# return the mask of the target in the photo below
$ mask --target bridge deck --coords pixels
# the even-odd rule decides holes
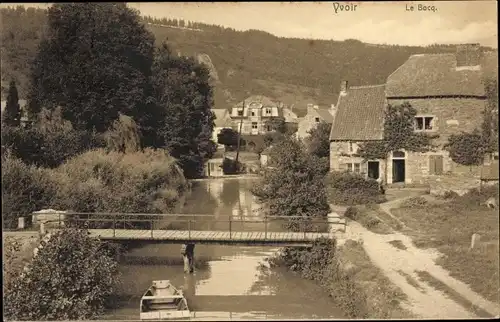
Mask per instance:
[[[232,244],[288,244],[292,245],[303,244],[310,244],[317,238],[324,237],[328,238],[331,234],[327,233],[307,232],[305,234],[302,232],[240,232],[216,231],[199,231],[193,230],[189,231],[177,230],[161,230],[115,229],[88,229],[90,235],[105,240],[140,240],[159,241],[177,243],[182,242]]]

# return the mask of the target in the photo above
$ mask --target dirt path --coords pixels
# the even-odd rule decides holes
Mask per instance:
[[[382,235],[371,232],[356,222],[350,221],[345,238],[363,241],[363,246],[373,263],[378,266],[395,285],[399,286],[408,297],[408,303],[406,309],[423,318],[433,318],[437,319],[452,318],[473,318],[479,315],[471,312],[471,306],[475,306],[491,316],[498,316],[500,312],[499,306],[487,300],[472,290],[469,286],[450,276],[448,272],[434,262],[441,255],[436,251],[418,249],[413,245],[411,238],[401,233],[394,233],[386,235]],[[433,277],[443,283],[471,305],[460,304],[441,291],[420,280],[416,271],[426,271]],[[394,208],[401,200],[395,200],[381,205],[383,210],[393,217],[389,209]],[[388,242],[401,241],[397,244],[402,244],[404,249],[399,249]]]

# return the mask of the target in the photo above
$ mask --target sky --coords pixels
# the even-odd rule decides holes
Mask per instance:
[[[266,31],[277,36],[288,37],[337,40],[354,39],[373,44],[422,45],[439,44],[475,43],[498,48],[497,33],[497,4],[495,0],[475,1],[444,1],[352,2],[336,2],[335,7],[333,2],[193,2],[186,3],[178,2],[160,3],[156,2],[128,3],[130,7],[137,9],[143,14],[159,18],[166,17],[220,25],[240,30],[256,29]],[[346,5],[350,8],[356,6],[354,10],[341,10],[340,5]],[[47,4],[25,4],[29,6],[47,7]],[[432,11],[419,9],[419,5],[430,7]],[[7,3],[0,6],[5,7]]]

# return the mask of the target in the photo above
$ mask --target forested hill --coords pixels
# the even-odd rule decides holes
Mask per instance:
[[[207,54],[215,67],[219,80],[216,84],[216,108],[225,108],[252,94],[262,94],[297,108],[305,108],[306,102],[314,102],[321,105],[329,105],[336,102],[341,80],[346,79],[353,85],[380,84],[412,54],[423,53],[454,52],[455,46],[438,45],[423,47],[366,44],[356,40],[336,41],[282,38],[262,31],[254,30],[242,32],[229,28],[192,22],[144,17],[144,22],[156,37],[157,45],[166,40],[173,50],[183,55]],[[28,87],[29,67],[46,26],[46,10],[18,7],[1,9],[2,33],[1,55],[2,69],[2,91],[10,79],[14,78],[19,84],[20,96],[24,96]]]

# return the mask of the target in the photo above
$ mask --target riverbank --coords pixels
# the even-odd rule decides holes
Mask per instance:
[[[360,242],[352,240],[345,241],[342,246],[338,246],[335,241],[325,240],[317,240],[311,249],[295,249],[289,248],[268,260],[271,267],[285,267],[295,272],[303,278],[315,281],[332,299],[332,302],[339,306],[348,318],[402,319],[415,317],[409,311],[403,308],[401,304],[406,300],[405,294],[388,279],[371,261]]]
[[[255,174],[242,174],[240,175],[224,175],[216,177],[199,178],[195,179],[190,179],[187,181],[192,182],[202,182],[206,181],[223,180],[253,180],[258,179],[262,176]]]

